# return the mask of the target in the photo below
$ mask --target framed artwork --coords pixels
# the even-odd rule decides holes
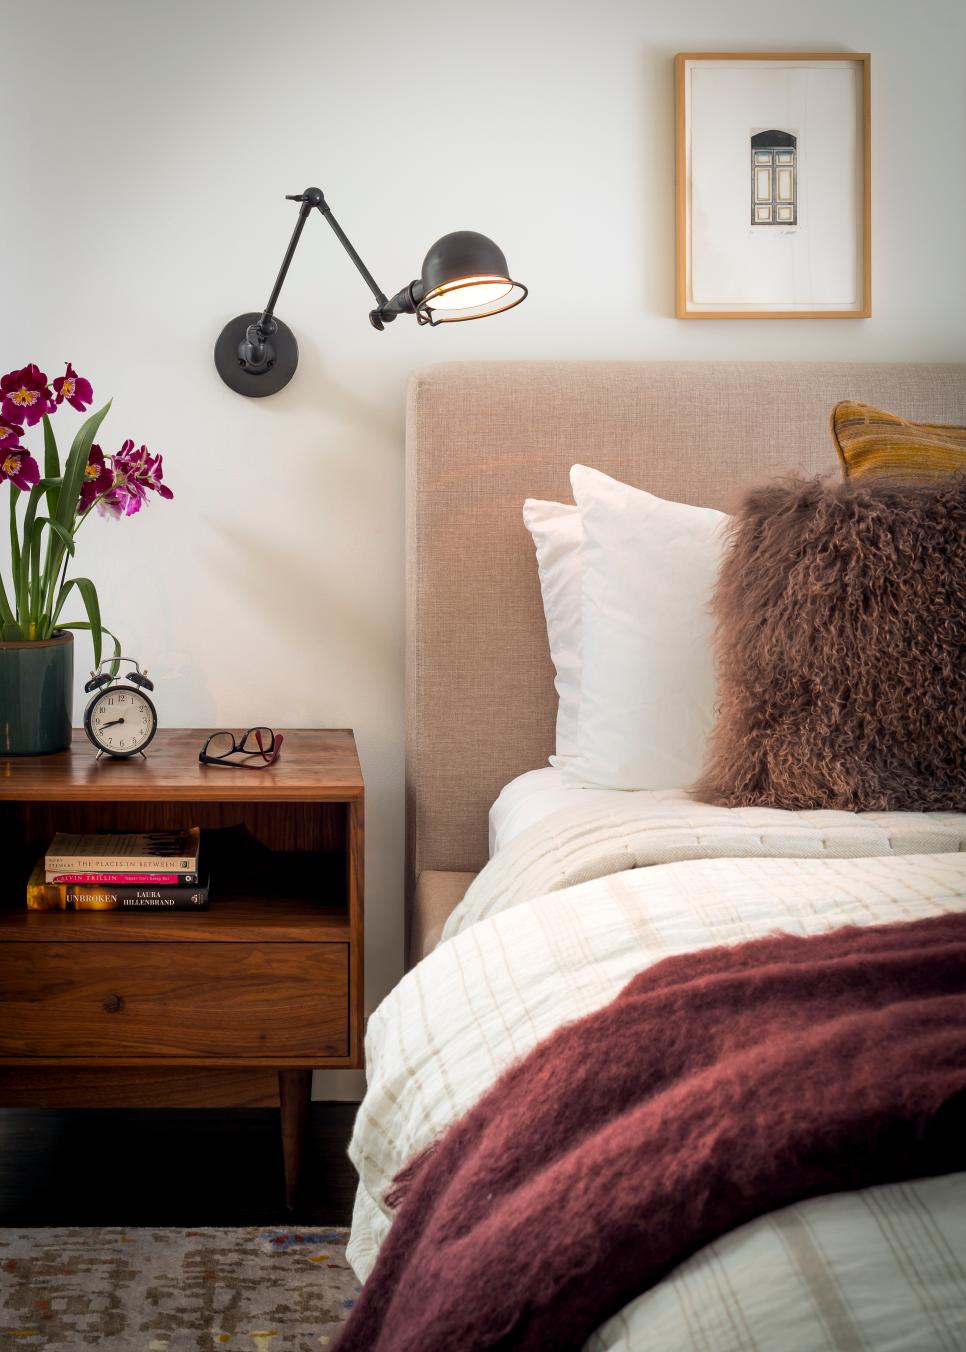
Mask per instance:
[[[843,53],[681,53],[676,58],[676,156],[677,262],[676,313],[679,318],[853,318],[871,315],[871,274],[870,55]]]

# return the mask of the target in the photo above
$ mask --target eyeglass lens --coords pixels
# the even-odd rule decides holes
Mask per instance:
[[[237,749],[233,735],[229,732],[219,732],[212,735],[208,742],[206,749],[206,754],[214,758],[228,756]]]
[[[271,752],[274,748],[275,737],[273,731],[267,727],[259,727],[248,730],[243,737],[240,746],[241,751],[250,753]]]

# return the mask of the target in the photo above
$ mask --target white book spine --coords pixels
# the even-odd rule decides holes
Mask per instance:
[[[151,873],[198,872],[198,857],[166,857],[139,855],[131,856],[109,855],[102,856],[54,855],[47,854],[44,861],[45,871],[50,874],[88,872],[142,872]]]

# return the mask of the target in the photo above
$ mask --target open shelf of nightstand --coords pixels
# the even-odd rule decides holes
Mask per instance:
[[[72,753],[33,758],[0,758],[0,1090],[0,1103],[54,1107],[63,1098],[98,1106],[138,1106],[159,1101],[159,1085],[170,1084],[170,1103],[267,1102],[266,1071],[278,1075],[274,1101],[281,1102],[288,1197],[292,1200],[313,1067],[358,1068],[362,1063],[363,817],[364,787],[351,731],[286,730],[283,756],[269,769],[259,771],[199,765],[196,754],[205,734],[191,730],[161,730],[144,761],[96,762],[81,734]],[[203,871],[210,875],[210,906],[204,911],[26,911],[26,880],[56,832],[138,831],[201,826]]]

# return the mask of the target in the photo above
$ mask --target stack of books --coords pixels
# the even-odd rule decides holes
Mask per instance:
[[[208,883],[199,870],[200,829],[190,828],[184,830],[158,831],[130,834],[56,835],[42,860],[38,861],[27,886],[27,908],[35,910],[199,910],[208,908]]]

